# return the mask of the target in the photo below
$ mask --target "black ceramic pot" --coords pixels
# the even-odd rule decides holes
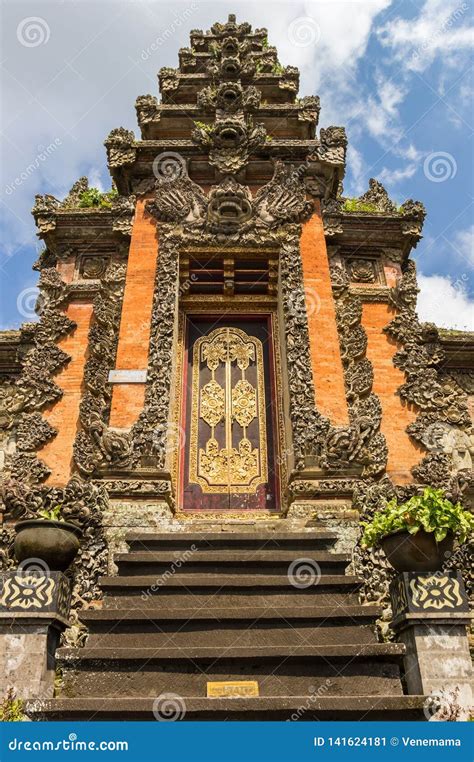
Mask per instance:
[[[436,541],[434,533],[430,533],[420,529],[416,534],[411,534],[407,531],[400,531],[388,535],[381,540],[381,546],[389,562],[395,570],[401,572],[405,571],[424,572],[437,571],[441,569],[442,565],[447,559],[447,553],[452,552],[455,537],[450,533],[440,542]]]
[[[15,556],[19,563],[28,559],[41,559],[51,571],[65,571],[73,561],[79,549],[82,536],[82,530],[72,523],[35,519],[27,519],[19,522],[15,525],[16,535],[14,546]]]

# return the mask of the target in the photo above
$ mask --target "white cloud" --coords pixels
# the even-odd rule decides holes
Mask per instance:
[[[381,182],[387,185],[395,184],[404,180],[409,179],[415,174],[418,168],[418,164],[409,164],[404,168],[399,168],[392,170],[384,167],[377,177]]]
[[[418,314],[421,321],[433,322],[440,327],[455,328],[462,330],[474,330],[474,300],[469,297],[466,290],[466,281],[463,282],[461,278],[454,283],[449,278],[438,275],[426,276],[419,272],[418,282],[420,290],[418,297]]]
[[[471,267],[474,267],[474,224],[464,230],[458,230],[452,239],[447,239],[449,244],[453,247],[458,256]]]
[[[347,150],[347,156],[348,182],[345,182],[345,191],[347,195],[354,196],[361,195],[366,189],[367,183],[365,179],[364,166],[364,159],[362,153],[357,150],[353,144],[349,143]]]
[[[417,17],[409,19],[394,17],[378,30],[379,39],[383,45],[392,49],[397,60],[401,61],[406,69],[421,72],[430,66],[437,56],[442,56],[446,65],[455,66],[462,55],[469,51],[474,39],[473,28],[468,26],[470,16],[469,9],[471,4],[457,0],[426,0]]]

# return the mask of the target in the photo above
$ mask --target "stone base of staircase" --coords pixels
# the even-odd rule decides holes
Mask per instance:
[[[63,684],[55,699],[31,703],[28,711],[33,718],[95,720],[154,720],[161,698],[173,696],[181,720],[422,720],[424,697],[403,695],[401,672],[404,645],[377,642],[375,620],[382,614],[380,606],[359,604],[360,579],[345,573],[351,556],[333,551],[337,537],[329,531],[318,529],[294,532],[258,531],[251,532],[197,532],[132,535],[128,536],[129,552],[117,555],[118,575],[101,579],[104,596],[101,607],[80,611],[80,618],[90,631],[84,648],[62,648],[56,653]],[[207,682],[257,681],[259,696],[243,698],[207,698]]]

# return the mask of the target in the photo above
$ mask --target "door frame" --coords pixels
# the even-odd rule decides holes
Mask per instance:
[[[238,309],[195,308],[191,307],[187,310],[180,310],[178,325],[178,354],[176,361],[174,415],[174,425],[180,433],[179,439],[182,444],[173,454],[172,472],[177,502],[177,513],[182,517],[216,518],[220,515],[244,519],[265,518],[282,515],[286,509],[285,490],[281,487],[287,483],[286,458],[282,455],[286,452],[285,443],[285,427],[283,410],[282,365],[278,320],[276,310],[267,307],[259,308],[249,300],[248,312],[244,312],[240,304]],[[275,507],[271,509],[250,509],[237,512],[232,508],[219,510],[183,509],[184,467],[184,443],[186,435],[186,404],[188,353],[187,341],[189,320],[193,318],[200,320],[213,320],[222,319],[237,323],[246,320],[266,321],[271,339],[268,345],[270,373],[269,382],[272,390],[271,423],[273,430],[273,464],[275,475]]]

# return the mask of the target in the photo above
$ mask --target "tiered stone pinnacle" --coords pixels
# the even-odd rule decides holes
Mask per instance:
[[[298,99],[299,71],[293,66],[283,67],[278,60],[276,48],[269,46],[266,29],[253,30],[248,23],[237,24],[233,15],[226,24],[214,24],[209,32],[191,31],[191,47],[179,50],[179,69],[164,68],[158,73],[162,102],[152,95],[139,96],[136,106],[142,141],[135,141],[133,133],[121,128],[112,131],[106,142],[110,169],[121,194],[142,192],[151,188],[150,168],[161,153],[175,151],[186,161],[189,175],[195,182],[210,184],[229,174],[237,176],[240,182],[262,184],[272,177],[274,159],[299,167],[305,162],[305,176],[318,179],[318,195],[329,197],[336,194],[344,169],[346,141],[344,128],[332,127],[321,131],[319,140],[316,136],[320,105],[317,95]]]

